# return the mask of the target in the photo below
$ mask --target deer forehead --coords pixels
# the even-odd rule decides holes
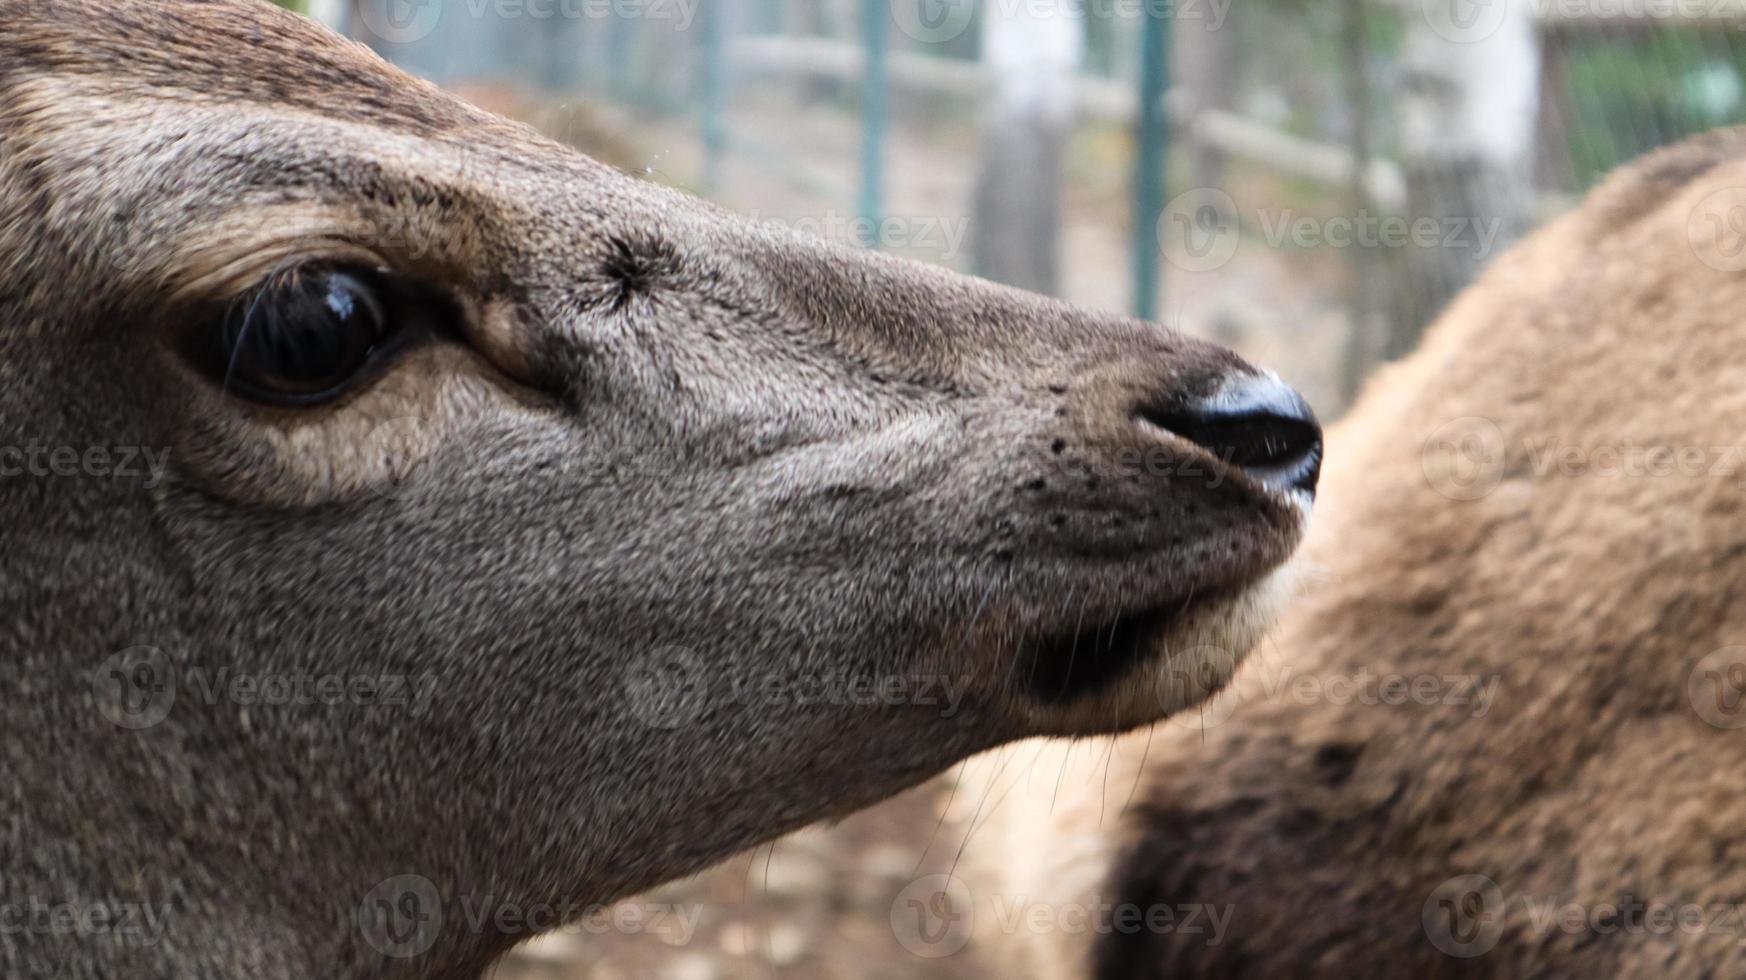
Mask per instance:
[[[0,89],[6,88],[7,75],[83,77],[135,95],[150,95],[187,104],[256,105],[328,115],[340,113],[378,127],[427,136],[466,131],[513,135],[518,128],[444,95],[439,89],[385,64],[362,45],[338,37],[312,22],[262,3],[212,3],[171,0],[120,4],[83,0],[0,0],[0,12],[9,27],[0,43]]]
[[[68,240],[103,249],[136,284],[188,289],[231,287],[301,248],[335,242],[404,265],[425,264],[449,276],[476,269],[507,252],[535,253],[542,245],[576,249],[582,228],[603,226],[606,212],[629,196],[609,169],[534,140],[506,144],[484,138],[461,142],[422,137],[349,119],[247,104],[231,107],[116,91],[113,83],[51,76],[8,88],[0,128],[7,138],[5,157],[40,196],[39,218]]]

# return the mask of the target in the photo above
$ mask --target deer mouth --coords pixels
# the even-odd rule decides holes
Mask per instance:
[[[1221,692],[1269,625],[1297,582],[1297,563],[1286,559],[1246,580],[1199,588],[1191,593],[1059,628],[1039,630],[1020,649],[1007,690],[1020,703],[1015,706],[1048,734],[1074,736],[1118,732],[1149,724],[1199,705]]]
[[[1042,704],[1054,706],[1071,703],[1102,693],[1132,678],[1158,654],[1159,640],[1172,632],[1172,627],[1199,610],[1227,600],[1236,590],[1223,590],[1157,604],[1088,627],[1046,638],[1029,652],[1027,678],[1028,694]]]

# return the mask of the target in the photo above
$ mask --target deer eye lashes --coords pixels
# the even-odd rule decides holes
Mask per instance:
[[[448,310],[429,289],[379,269],[319,264],[278,272],[251,291],[201,314],[187,352],[203,371],[227,393],[265,404],[291,407],[323,405],[338,400],[377,375],[396,353],[445,326]]]

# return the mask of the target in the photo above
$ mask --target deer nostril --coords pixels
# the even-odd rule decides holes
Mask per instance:
[[[1227,463],[1244,470],[1261,483],[1275,488],[1300,490],[1314,496],[1322,461],[1322,430],[1308,404],[1297,392],[1272,377],[1256,377],[1231,385],[1212,398],[1187,407],[1163,410],[1143,406],[1135,413],[1139,419],[1200,446]]]

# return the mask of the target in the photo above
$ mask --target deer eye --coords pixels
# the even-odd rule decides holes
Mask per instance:
[[[320,404],[341,397],[366,375],[396,343],[402,331],[394,290],[385,273],[360,269],[313,267],[282,273],[227,306],[206,337],[206,361],[226,390],[253,400],[290,405]]]

